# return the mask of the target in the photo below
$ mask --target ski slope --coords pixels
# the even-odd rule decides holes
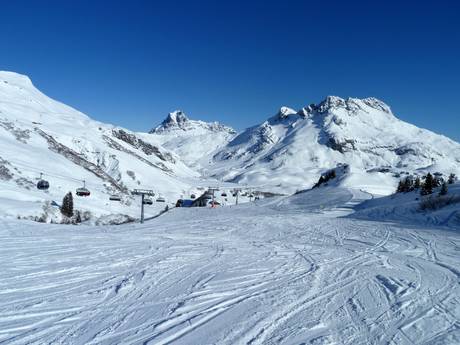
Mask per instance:
[[[327,193],[316,192],[263,200],[255,203],[212,209],[207,208],[175,209],[143,225],[132,224],[115,227],[65,226],[0,219],[0,272],[0,344],[330,344],[460,344],[460,238],[459,229],[401,225],[363,220],[347,217],[356,203],[368,198],[368,194],[335,187]]]

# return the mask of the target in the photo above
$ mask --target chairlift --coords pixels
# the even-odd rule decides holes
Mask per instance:
[[[83,182],[83,187],[77,188],[76,191],[76,195],[78,196],[82,196],[87,197],[85,196],[90,196],[90,192],[89,189],[86,188],[86,183],[84,179]]]
[[[165,202],[165,198],[160,196],[160,198],[159,196],[156,200],[156,202]]]
[[[222,198],[223,197],[227,197],[227,193],[226,192],[222,192],[224,193],[221,193]]]
[[[148,197],[144,197],[143,204],[148,205],[152,205],[153,203],[152,199]]]
[[[121,197],[119,195],[115,194],[114,194],[110,196],[109,199],[111,201],[121,201]]]
[[[250,193],[249,198],[253,198],[254,196],[255,195],[251,194]]]
[[[49,183],[48,181],[43,179],[43,175],[44,174],[40,173],[40,179],[37,184],[37,189],[42,190],[48,190],[49,188]]]

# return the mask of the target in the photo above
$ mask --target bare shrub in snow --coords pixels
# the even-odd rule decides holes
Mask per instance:
[[[460,203],[460,195],[454,195],[450,196],[445,196],[431,197],[424,199],[420,202],[419,207],[421,211],[434,210],[436,210],[452,204]]]
[[[439,193],[440,196],[446,195],[448,192],[448,190],[447,183],[444,182],[441,187],[441,189]]]

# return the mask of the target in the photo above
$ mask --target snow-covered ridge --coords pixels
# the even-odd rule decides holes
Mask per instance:
[[[203,131],[218,132],[224,132],[230,134],[234,134],[235,132],[232,128],[221,124],[218,122],[206,122],[198,120],[190,120],[183,111],[177,109],[176,111],[169,113],[165,120],[159,125],[155,128],[151,129],[149,133],[156,134],[166,134],[178,130],[196,132],[192,134],[202,133]]]
[[[265,190],[284,194],[313,187],[323,173],[340,166],[350,167],[340,180],[340,186],[356,188],[379,194],[392,193],[401,176],[431,172],[460,174],[460,144],[442,136],[399,120],[385,103],[375,98],[358,99],[329,96],[319,103],[306,106],[297,111],[285,106],[261,123],[238,133],[231,128],[218,123],[190,120],[183,111],[171,112],[163,122],[148,133],[135,133],[123,128],[95,121],[84,114],[48,97],[35,88],[29,78],[12,72],[0,72],[0,204],[2,213],[14,216],[18,205],[39,212],[46,201],[60,201],[64,193],[81,186],[83,179],[91,189],[95,198],[77,202],[77,207],[86,207],[101,215],[115,212],[136,214],[135,199],[126,192],[139,186],[152,188],[173,202],[192,187],[202,184],[203,179],[246,184]],[[54,188],[47,194],[36,190],[35,185],[40,173],[44,174]],[[106,202],[111,193],[123,193],[122,203],[115,205]]]
[[[75,198],[75,207],[82,210],[87,210],[98,216],[117,213],[137,216],[139,212],[136,199],[129,194],[129,190],[141,187],[152,189],[172,202],[185,190],[196,184],[197,173],[185,166],[177,155],[165,148],[146,133],[135,133],[126,129],[92,120],[86,115],[48,97],[36,89],[28,77],[10,72],[0,72],[0,215],[17,216],[42,216],[44,207],[52,202],[59,204],[66,193],[82,186],[84,180],[91,193],[91,198]],[[41,172],[52,187],[46,192],[37,190],[35,186],[39,178]],[[109,196],[114,193],[122,196],[122,202],[109,202]],[[156,214],[163,204],[150,207],[151,214]]]
[[[447,174],[451,172],[458,173],[460,160],[460,145],[446,137],[401,121],[392,112],[390,107],[382,101],[372,97],[363,99],[351,98],[345,99],[335,96],[329,96],[317,104],[310,104],[297,111],[284,106],[273,116],[259,125],[248,128],[234,138],[224,147],[215,153],[208,168],[215,177],[228,181],[275,186],[292,191],[311,187],[317,180],[321,173],[342,164],[350,165],[350,176],[343,180],[346,185],[384,194],[393,191],[400,174],[421,174],[429,171]]]
[[[236,134],[235,130],[230,127],[221,124],[217,122],[206,122],[198,120],[190,120],[183,111],[178,110],[168,114],[165,120],[159,125],[150,131],[151,136],[164,147],[178,155],[186,163],[191,167],[199,169],[208,164],[210,157],[218,150],[227,144]]]

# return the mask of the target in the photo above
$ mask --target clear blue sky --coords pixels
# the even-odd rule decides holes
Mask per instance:
[[[2,1],[0,27],[0,69],[14,71],[29,75],[37,87],[50,96],[77,108],[96,119],[121,125],[134,130],[147,130],[162,120],[170,110],[182,109],[192,118],[220,121],[239,129],[261,122],[283,105],[299,108],[331,94],[343,97],[377,97],[388,103],[400,118],[460,141],[460,7],[456,1],[432,1],[430,5],[417,1],[327,1],[327,5],[320,1],[137,1],[16,1]]]

